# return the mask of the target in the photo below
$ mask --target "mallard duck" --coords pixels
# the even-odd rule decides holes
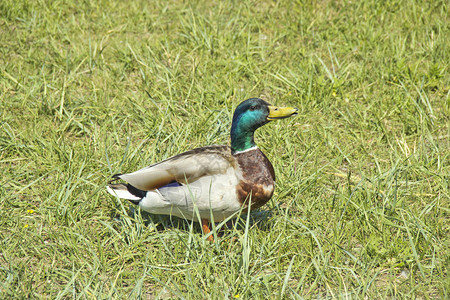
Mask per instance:
[[[155,214],[171,215],[191,220],[199,220],[198,215],[202,222],[202,229],[205,235],[210,234],[209,224],[212,215],[215,222],[223,220],[238,212],[247,209],[250,200],[250,208],[255,209],[267,203],[272,196],[274,191],[275,175],[273,166],[265,155],[256,145],[254,141],[254,134],[255,130],[271,121],[286,118],[297,114],[298,109],[290,107],[276,107],[259,98],[252,98],[242,102],[236,109],[233,116],[231,130],[231,146],[213,145],[194,149],[177,155],[134,172],[126,174],[116,174],[112,178],[123,180],[128,183],[108,184],[107,189],[109,193],[120,198],[127,199],[145,211]],[[208,235],[208,240],[212,240],[212,235]]]

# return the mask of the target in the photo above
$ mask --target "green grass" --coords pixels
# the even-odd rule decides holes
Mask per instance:
[[[447,1],[227,1],[215,3],[208,1],[30,1],[1,0],[0,13],[0,298],[145,298],[228,299],[325,298],[450,298],[450,232],[449,167],[450,145],[449,7]],[[228,143],[232,111],[243,99],[260,96],[276,105],[297,106],[301,112],[298,117],[269,124],[258,131],[255,139],[274,165],[278,183],[273,199],[258,211],[237,221],[214,243],[206,242],[199,225],[176,219],[144,215],[104,192],[111,174],[132,171],[194,147]]]

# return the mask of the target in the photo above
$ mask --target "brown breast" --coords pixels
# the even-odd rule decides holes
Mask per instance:
[[[243,178],[237,186],[236,190],[239,201],[244,204],[251,196],[251,209],[255,209],[267,203],[272,196],[274,191],[275,175],[274,170],[272,165],[263,152],[257,148],[244,152],[233,155],[237,158],[236,159],[243,174]]]

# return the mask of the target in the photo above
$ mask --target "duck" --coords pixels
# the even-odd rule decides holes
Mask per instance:
[[[170,215],[190,220],[201,221],[203,234],[210,241],[214,241],[210,228],[210,222],[219,222],[241,212],[258,208],[267,203],[272,197],[275,187],[275,174],[273,166],[267,157],[257,146],[254,139],[254,134],[256,130],[267,123],[297,115],[298,109],[291,107],[280,107],[274,106],[259,98],[251,98],[239,103],[234,112],[230,131],[231,145],[211,145],[190,150],[130,173],[113,175],[111,180],[107,186],[107,190],[111,195],[128,200],[143,210],[152,214]],[[114,183],[121,179],[122,183]]]

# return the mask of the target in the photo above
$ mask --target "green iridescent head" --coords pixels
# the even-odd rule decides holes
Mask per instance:
[[[233,116],[231,131],[231,147],[233,152],[240,152],[256,146],[254,139],[254,134],[255,130],[273,120],[286,118],[297,114],[297,109],[290,107],[281,108],[273,106],[261,99],[257,98],[252,98],[242,102],[236,109]]]

